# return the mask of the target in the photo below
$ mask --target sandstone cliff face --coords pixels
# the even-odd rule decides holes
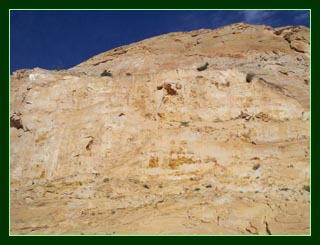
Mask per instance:
[[[309,29],[302,27],[286,27],[274,29],[266,26],[255,26],[239,23],[214,30],[202,30],[162,35],[100,54],[68,70],[52,71],[38,69],[16,71],[11,77],[10,103],[11,211],[11,234],[277,234],[308,234],[310,218],[310,171],[309,142],[310,138]],[[112,75],[100,76],[107,69]]]

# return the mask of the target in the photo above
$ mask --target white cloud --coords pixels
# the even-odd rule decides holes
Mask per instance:
[[[275,18],[277,14],[280,11],[260,10],[251,10],[235,11],[232,10],[228,11],[216,11],[213,15],[211,19],[213,26],[217,27],[238,22],[244,22],[250,24],[258,24],[271,25],[271,26],[280,24],[279,23],[279,18]]]
[[[272,18],[275,12],[274,11],[260,10],[247,10],[245,11],[241,11],[243,16],[242,19],[243,22],[250,24],[262,24],[267,22],[269,23],[273,23],[276,21],[273,19]]]

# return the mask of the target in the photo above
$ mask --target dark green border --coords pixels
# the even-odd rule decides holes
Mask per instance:
[[[180,0],[144,1],[139,0],[133,1],[128,0],[116,1],[94,0],[89,1],[83,0],[79,0],[75,1],[69,0],[41,1],[31,0],[1,0],[10,8],[19,8],[23,9],[38,8],[45,8],[50,9],[55,8],[59,9],[64,8],[73,9],[77,8],[81,9],[88,8],[99,8],[108,9],[112,8],[127,9],[153,9],[157,8],[166,9],[228,9],[251,9],[255,8],[264,9],[275,8],[286,9],[290,8],[307,9],[317,5],[315,0],[293,1],[295,0],[287,1],[271,0],[267,1],[245,0],[239,1],[235,0],[221,1],[184,1]]]
[[[8,203],[9,178],[8,174],[9,170],[9,136],[8,132],[9,122],[9,44],[8,40],[9,30],[9,9],[311,9],[312,37],[312,67],[316,70],[311,75],[312,93],[312,106],[313,110],[312,117],[312,135],[311,139],[312,145],[311,151],[312,163],[312,189],[314,194],[312,196],[312,225],[311,227],[312,237],[293,237],[288,236],[282,237],[274,237],[269,240],[269,237],[224,237],[220,236],[216,237],[178,237],[178,239],[185,239],[186,242],[194,243],[200,241],[197,239],[208,239],[219,242],[228,241],[235,239],[246,239],[242,242],[255,242],[269,243],[275,241],[286,243],[297,242],[315,242],[319,236],[320,231],[319,222],[320,217],[319,204],[319,178],[316,174],[320,173],[319,168],[319,157],[317,153],[318,146],[316,141],[319,129],[317,125],[320,125],[318,109],[319,95],[315,94],[319,91],[319,74],[317,70],[319,66],[318,56],[319,52],[319,31],[315,23],[319,23],[320,9],[319,1],[315,0],[293,0],[289,1],[279,0],[257,1],[259,0],[233,0],[223,1],[205,0],[201,1],[183,0],[172,0],[150,1],[146,2],[129,0],[109,1],[111,0],[56,0],[46,1],[24,0],[0,0],[0,29],[2,33],[0,50],[1,58],[0,74],[1,78],[1,94],[0,98],[2,107],[2,120],[0,120],[2,131],[1,143],[2,159],[1,164],[2,168],[1,185],[0,185],[2,197],[0,202],[2,206],[1,211],[1,230],[0,238],[2,244],[7,244],[13,242],[33,242],[59,242],[56,240],[75,239],[79,242],[87,243],[93,238],[97,242],[101,241],[114,242],[120,239],[127,239],[132,237],[35,237],[13,236],[9,237],[9,219],[8,214],[9,210]],[[175,242],[176,237],[157,237],[157,241],[162,242],[165,240]],[[134,237],[135,242],[141,242],[145,239],[149,240],[155,237]]]

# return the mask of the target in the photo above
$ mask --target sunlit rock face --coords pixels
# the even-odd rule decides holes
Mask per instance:
[[[37,68],[30,70],[20,70],[12,74],[10,85],[10,120],[11,234],[18,234],[310,234],[310,130],[309,29],[304,27],[289,27],[275,28],[239,23],[212,30],[170,33],[102,53],[68,70],[50,71]]]

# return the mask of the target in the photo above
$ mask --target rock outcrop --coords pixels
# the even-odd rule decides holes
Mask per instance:
[[[11,228],[11,234],[309,234],[310,230],[310,83],[309,74],[310,52],[309,29],[304,27],[285,27],[273,29],[267,26],[255,26],[239,23],[213,30],[171,33],[114,49],[96,56],[68,70],[54,71],[40,69],[20,70],[12,74],[10,88]]]

